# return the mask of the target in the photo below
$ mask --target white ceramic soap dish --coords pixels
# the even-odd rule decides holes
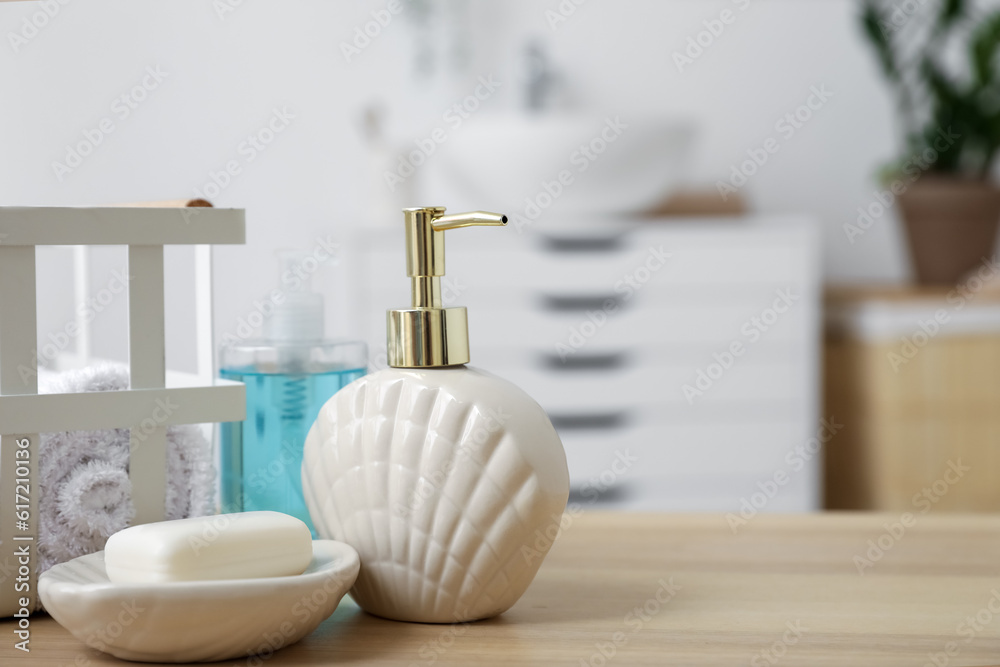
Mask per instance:
[[[149,662],[208,662],[259,654],[268,654],[302,639],[333,613],[345,593],[354,585],[360,566],[358,554],[350,545],[330,540],[313,541],[313,559],[304,574],[284,577],[143,584],[113,584],[106,574],[103,550],[53,567],[39,577],[39,594],[45,608],[58,623],[87,645],[126,660]]]

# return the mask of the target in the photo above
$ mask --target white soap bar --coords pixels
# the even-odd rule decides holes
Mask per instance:
[[[274,577],[302,574],[312,559],[312,542],[310,530],[302,520],[280,512],[257,511],[168,521],[131,527],[111,535],[105,549],[105,564],[108,577],[114,583],[145,583]]]

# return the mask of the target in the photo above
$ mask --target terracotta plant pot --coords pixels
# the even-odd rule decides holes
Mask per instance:
[[[913,183],[898,199],[905,226],[917,281],[922,284],[956,284],[985,258],[991,258],[994,252],[1000,215],[1000,189],[990,181],[932,176],[928,175]]]

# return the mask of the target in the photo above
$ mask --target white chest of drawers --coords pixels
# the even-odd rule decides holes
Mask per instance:
[[[807,218],[753,218],[592,224],[577,229],[544,227],[462,230],[449,235],[447,275],[442,292],[446,304],[468,306],[472,363],[523,386],[548,411],[566,446],[576,501],[632,510],[738,510],[745,500],[767,511],[805,511],[819,507],[819,455],[805,460],[800,454],[819,427],[818,365],[820,305],[820,262],[814,224]],[[409,303],[401,228],[361,232],[352,248],[352,313],[375,353],[375,367],[384,362],[385,309]],[[768,496],[776,472],[783,482]]]

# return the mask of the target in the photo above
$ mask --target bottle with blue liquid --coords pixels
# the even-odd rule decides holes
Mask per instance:
[[[308,279],[294,270],[304,256],[301,252],[279,252],[279,260],[287,288],[276,297],[273,310],[263,324],[263,338],[223,347],[219,354],[221,378],[243,382],[246,386],[247,416],[246,421],[221,424],[220,452],[222,513],[260,510],[280,511],[304,520],[316,536],[303,496],[301,470],[305,439],[322,406],[340,389],[366,373],[368,348],[364,343],[326,340],[324,336],[324,305],[322,295],[311,291]]]

